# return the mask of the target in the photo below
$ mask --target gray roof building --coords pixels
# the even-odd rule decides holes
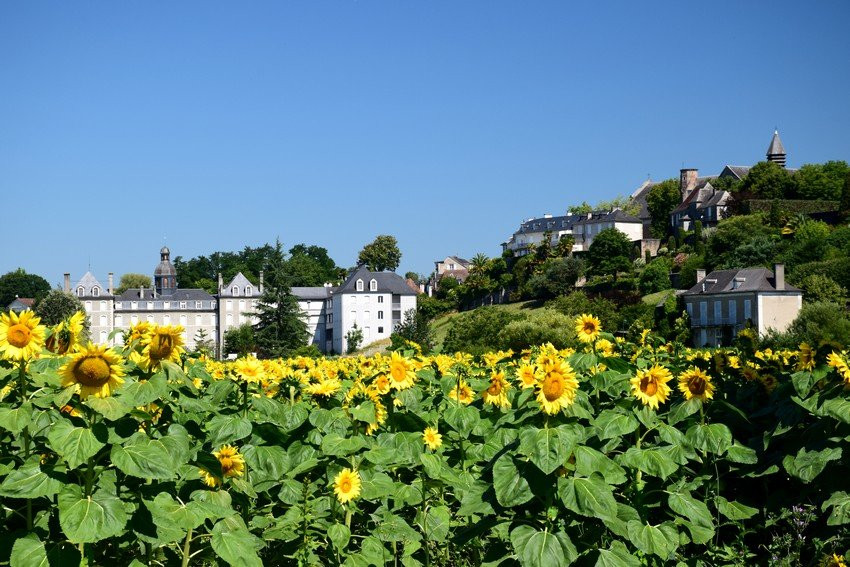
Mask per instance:
[[[366,266],[358,266],[334,293],[338,294],[355,293],[367,293],[371,292],[390,293],[397,295],[417,295],[417,292],[410,288],[407,284],[404,278],[393,272],[373,272],[368,270]],[[376,285],[370,285],[373,280]],[[363,283],[358,284],[358,281]]]

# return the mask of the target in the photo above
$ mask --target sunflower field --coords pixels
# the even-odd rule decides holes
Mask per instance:
[[[423,355],[415,344],[388,356],[219,361],[190,358],[183,349],[181,328],[139,324],[115,347],[81,343],[82,314],[45,329],[31,312],[0,314],[0,564],[14,567],[57,565],[405,565],[637,566],[642,565],[844,565],[850,542],[850,454],[844,452],[850,438],[850,356],[838,346],[803,346],[793,351],[738,349],[700,350],[667,343],[647,330],[627,340],[603,333],[596,318],[584,315],[575,322],[578,348],[558,351],[549,344],[521,353]]]

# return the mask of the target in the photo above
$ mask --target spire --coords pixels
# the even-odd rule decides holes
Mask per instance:
[[[766,156],[768,161],[776,163],[784,168],[786,164],[786,152],[778,133],[778,130],[775,130],[769,147]]]

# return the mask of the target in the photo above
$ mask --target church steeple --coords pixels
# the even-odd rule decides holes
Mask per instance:
[[[786,152],[778,133],[778,130],[775,130],[769,147],[766,155],[767,161],[776,163],[784,168],[786,165]]]

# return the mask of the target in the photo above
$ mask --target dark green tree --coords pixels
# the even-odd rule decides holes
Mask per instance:
[[[214,347],[214,343],[205,329],[201,328],[196,333],[194,337],[195,344],[193,352],[193,355],[198,356],[204,356],[210,358],[215,356]]]
[[[151,289],[152,285],[151,277],[143,274],[135,273],[126,273],[121,276],[119,284],[115,290],[115,294],[120,294],[129,289],[137,289],[143,286],[148,289]]]
[[[843,161],[830,161],[823,164],[805,164],[794,174],[799,197],[805,199],[840,200],[845,177],[850,171],[847,163]]]
[[[325,283],[338,283],[340,270],[323,246],[307,245],[302,243],[292,247],[289,251],[289,258],[286,263],[292,286],[307,287],[321,286]]]
[[[633,266],[630,257],[632,250],[632,243],[624,233],[616,229],[603,229],[593,240],[586,255],[588,271],[591,275],[613,275],[616,280],[618,272],[629,272]]]
[[[37,302],[46,296],[51,288],[49,283],[42,277],[35,274],[30,274],[21,268],[0,276],[0,311],[4,311],[7,307],[16,297],[27,298],[33,298]]]
[[[374,241],[364,246],[358,256],[358,265],[366,265],[370,271],[393,271],[397,269],[401,259],[401,255],[396,238],[390,235],[378,235]]]
[[[356,323],[355,323],[345,336],[347,348],[345,353],[349,354],[353,353],[360,348],[362,342],[364,337],[363,334],[363,330],[358,327]]]
[[[672,268],[672,262],[667,258],[662,257],[654,260],[646,266],[640,276],[638,285],[641,293],[645,295],[672,288],[670,276],[670,272]]]
[[[742,181],[740,191],[753,198],[760,199],[781,199],[794,198],[797,192],[795,181],[787,170],[776,163],[764,161],[758,163],[751,168],[748,174]]]
[[[277,241],[265,270],[265,287],[257,305],[257,321],[254,326],[259,356],[265,358],[285,357],[298,348],[306,345],[309,334],[296,298],[291,292],[291,286],[281,243]]]
[[[433,347],[432,340],[430,321],[427,315],[422,311],[410,309],[406,312],[403,321],[396,325],[391,336],[392,345],[393,349],[407,348],[405,341],[409,341],[417,343],[426,353]]]
[[[654,238],[663,238],[671,232],[670,217],[673,210],[680,204],[681,200],[679,181],[675,179],[669,179],[654,185],[647,196],[647,208],[651,218],[650,230]]]
[[[839,210],[840,214],[845,221],[850,217],[850,172],[848,172],[845,177],[841,194]]]
[[[737,248],[748,245],[751,241],[760,237],[777,238],[777,231],[766,224],[764,214],[735,216],[721,221],[707,243],[706,252],[706,264],[708,268],[713,269],[717,267],[746,267],[736,265],[737,259],[732,259]]]
[[[554,258],[549,260],[544,264],[542,272],[532,277],[529,283],[530,291],[538,298],[552,298],[567,294],[574,291],[576,282],[584,274],[584,261],[574,257]]]
[[[53,289],[39,302],[35,309],[35,313],[41,318],[41,323],[50,326],[55,325],[79,311],[85,312],[84,308],[80,300],[73,294],[64,291],[60,289]],[[84,325],[87,332],[89,328],[89,321],[87,316]]]
[[[251,324],[246,323],[227,330],[224,334],[223,354],[235,354],[240,357],[253,353],[258,351],[257,343],[254,329]]]

